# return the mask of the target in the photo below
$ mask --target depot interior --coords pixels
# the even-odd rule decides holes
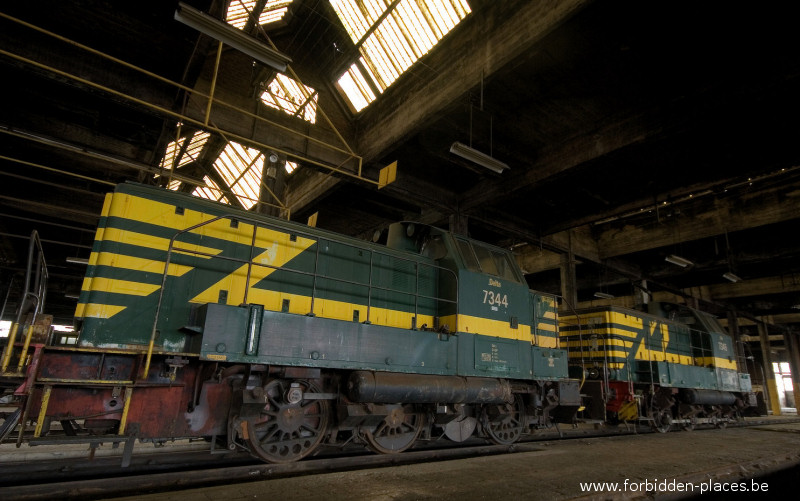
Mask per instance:
[[[3,321],[13,316],[27,260],[30,232],[39,233],[50,273],[46,309],[67,338],[105,194],[124,181],[156,185],[364,239],[380,241],[390,223],[402,220],[432,224],[513,250],[531,288],[559,295],[562,309],[610,304],[630,307],[657,299],[685,303],[718,316],[738,340],[739,354],[758,389],[774,375],[779,406],[770,403],[771,413],[795,412],[800,318],[800,98],[800,65],[791,14],[770,10],[702,2],[471,0],[165,0],[51,2],[5,2],[0,10],[0,69],[5,89],[0,114],[0,281],[5,291]]]

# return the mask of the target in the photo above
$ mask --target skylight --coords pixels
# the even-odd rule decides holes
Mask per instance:
[[[211,135],[207,132],[199,131],[188,137],[175,141],[170,142],[166,149],[164,156],[160,164],[160,168],[169,169],[181,167],[189,163],[197,160],[202,149]]]
[[[260,3],[256,0],[231,0],[226,15],[226,21],[233,26],[242,30],[246,25],[251,12],[255,15],[256,4]],[[293,0],[268,0],[261,11],[258,15],[258,24],[263,25],[281,20],[288,10],[288,6]]]
[[[229,203],[226,197],[222,193],[217,184],[209,177],[205,176],[203,180],[206,186],[197,187],[192,193],[193,195],[198,197],[221,202],[227,204]]]
[[[318,96],[314,88],[302,85],[298,82],[282,74],[277,74],[262,94],[261,99],[266,105],[283,111],[288,114],[297,117],[315,124]]]
[[[286,160],[285,165],[285,169],[288,175],[289,174],[290,174],[295,171],[295,170],[298,166],[299,165],[295,162]]]
[[[407,69],[434,46],[471,11],[465,0],[330,0],[331,4],[361,55],[337,81],[337,85],[346,97],[355,112],[359,111],[376,99],[376,93],[382,93]]]
[[[229,142],[214,164],[214,168],[244,208],[249,209],[258,201],[264,164],[264,154],[256,149],[249,148],[234,142]]]

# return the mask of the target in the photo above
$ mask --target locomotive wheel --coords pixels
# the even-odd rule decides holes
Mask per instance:
[[[373,432],[363,433],[368,446],[372,451],[385,454],[403,452],[413,445],[422,430],[423,416],[415,412],[412,405],[398,405],[393,407],[389,413]]]
[[[286,397],[290,391],[296,392],[297,388],[290,387],[290,382],[285,380],[273,380],[264,387],[264,392],[267,397],[267,403],[259,418],[247,419],[248,432],[246,437],[252,453],[266,461],[274,463],[285,463],[299,460],[315,450],[323,438],[328,425],[330,410],[329,402],[325,400],[302,400],[295,402],[288,401]],[[299,384],[302,392],[319,392],[315,386],[302,380]]]
[[[471,437],[477,426],[477,419],[470,416],[466,416],[461,418],[451,421],[444,426],[444,435],[450,440],[454,442],[462,442]]]
[[[672,425],[672,418],[670,409],[654,409],[651,416],[653,419],[652,425],[653,429],[661,433],[667,433],[670,429]]]
[[[688,418],[689,422],[681,424],[682,429],[685,431],[693,431],[695,428],[697,422],[697,418],[695,417],[690,417],[692,418]]]
[[[519,439],[524,429],[525,421],[524,406],[521,397],[515,395],[514,404],[489,405],[484,407],[482,415],[482,423],[484,431],[492,442],[499,445],[510,445]]]

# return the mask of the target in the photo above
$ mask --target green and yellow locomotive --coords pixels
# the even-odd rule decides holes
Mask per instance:
[[[756,404],[749,374],[739,372],[732,339],[712,315],[682,305],[656,302],[646,305],[647,312],[612,306],[588,308],[560,317],[560,338],[569,351],[570,364],[586,376],[581,392],[588,397],[585,403],[588,417],[612,423],[644,421],[663,433],[676,424],[690,431],[698,423],[710,423],[721,427],[741,417],[743,411]]]
[[[100,437],[131,443],[133,439],[159,441],[182,437],[205,437],[233,449],[240,447],[269,462],[294,461],[314,452],[320,445],[358,441],[381,453],[404,451],[418,440],[443,436],[458,442],[476,434],[501,444],[511,443],[534,428],[572,419],[580,403],[579,380],[568,378],[567,351],[559,348],[555,298],[530,291],[509,251],[416,223],[397,223],[390,228],[386,245],[366,242],[295,223],[246,212],[179,193],[127,183],[106,198],[75,316],[79,332],[76,346],[41,345],[24,338],[12,339],[3,355],[5,379],[18,377],[19,442],[51,441],[63,435]],[[17,424],[6,422],[3,429],[10,431]]]

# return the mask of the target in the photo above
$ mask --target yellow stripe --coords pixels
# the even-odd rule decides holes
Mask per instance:
[[[104,292],[115,293],[138,296],[146,296],[154,292],[160,288],[160,285],[148,284],[130,281],[114,279],[110,279],[101,277],[95,277],[91,281],[85,278],[82,291],[93,292]],[[87,288],[91,284],[92,290]]]
[[[579,318],[582,328],[588,328],[590,325],[589,319],[597,319],[602,324],[616,324],[622,326],[629,327],[636,330],[641,330],[643,323],[643,318],[630,315],[614,311],[605,310],[581,315],[579,317],[575,315],[561,315],[560,322],[564,325],[577,325]],[[599,331],[608,330],[607,327],[593,329]]]
[[[628,353],[623,351],[607,351],[587,350],[581,351],[570,351],[570,357],[579,358],[603,358],[607,357],[620,358],[627,358]]]
[[[265,309],[271,311],[281,311],[284,299],[289,301],[289,313],[306,315],[311,311],[311,297],[263,289],[251,288],[248,298],[248,302],[264,305]],[[349,321],[353,320],[353,311],[359,311],[358,318],[360,322],[367,321],[367,305],[362,305],[326,299],[314,298],[314,315],[318,317]],[[374,325],[388,326],[408,329],[412,326],[413,313],[376,307],[372,306],[369,313],[369,321]],[[425,325],[432,329],[434,318],[430,315],[418,315],[417,322],[418,327]]]
[[[34,432],[34,437],[37,438],[41,436],[41,432],[45,421],[46,413],[50,398],[52,389],[52,386],[48,385],[45,385],[43,391],[40,407],[40,411],[38,417],[36,426]]]
[[[107,217],[110,210],[113,197],[113,193],[108,193],[105,195],[101,213],[101,217]],[[83,318],[85,315],[85,304],[79,302],[76,307],[75,318]],[[102,240],[104,233],[104,227],[98,227],[96,231],[95,241],[99,241]],[[88,264],[91,265],[96,265],[96,253],[92,252]],[[88,277],[84,281],[84,286],[91,288],[91,284],[92,278]]]
[[[456,319],[455,314],[440,318],[440,323],[447,323],[453,331],[454,327],[460,332],[466,332],[507,339],[520,340],[528,342],[532,342],[531,329],[530,325],[518,324],[518,329],[513,329],[508,321],[496,320],[459,314]]]
[[[173,205],[127,194],[117,193],[114,197],[111,210],[111,215],[127,219],[177,230],[181,230],[213,219],[218,216],[185,208],[184,214],[180,215],[175,213],[175,206]],[[197,229],[191,233],[243,244],[250,245],[253,231],[253,224],[240,223],[236,228],[230,227],[230,219],[222,219]],[[256,245],[261,247],[272,242],[266,236],[266,232],[276,233],[259,226]]]
[[[542,323],[540,322],[537,326],[537,330],[540,331],[545,331],[555,333],[559,333],[558,326],[551,324],[546,323]]]
[[[725,358],[715,357],[699,357],[695,359],[698,364],[705,366],[709,366],[713,365],[715,368],[730,369],[737,370],[737,366],[735,362]]]
[[[619,346],[627,348],[631,348],[633,346],[633,342],[625,340],[613,339],[607,339],[599,338],[595,340],[590,339],[576,340],[562,341],[562,345],[570,347],[589,346]]]
[[[553,320],[557,319],[556,312],[553,310],[552,310],[545,312],[545,313],[543,317],[549,319],[553,319]]]
[[[105,319],[110,318],[126,308],[126,306],[108,305],[90,303],[83,305],[79,305],[80,309],[83,313],[82,317],[87,318],[98,318]]]
[[[170,239],[114,228],[105,228],[101,236],[98,231],[97,240],[110,241],[134,245],[167,252],[169,245]],[[192,252],[176,251],[174,252],[190,255],[196,255],[193,252],[202,252],[207,254],[216,255],[222,252],[221,250],[209,247],[176,241],[173,246],[175,248],[181,248]],[[210,256],[197,255],[199,257],[210,259]]]
[[[537,346],[545,348],[555,348],[559,347],[557,337],[541,336],[537,336]]]
[[[129,411],[133,388],[128,386],[125,391],[123,410],[118,429],[118,435],[124,435]]]
[[[119,254],[105,252],[97,253],[93,252],[90,257],[90,263],[97,265],[121,268],[152,273],[163,274],[165,261],[152,260]],[[182,276],[194,268],[192,267],[171,263],[169,269],[168,275],[173,276]]]
[[[620,369],[624,368],[625,364],[618,362],[609,362],[606,366],[612,369]],[[592,368],[596,367],[596,362],[591,361],[583,364],[583,368]],[[579,357],[574,357],[573,354],[570,354],[570,358],[581,358]]]

